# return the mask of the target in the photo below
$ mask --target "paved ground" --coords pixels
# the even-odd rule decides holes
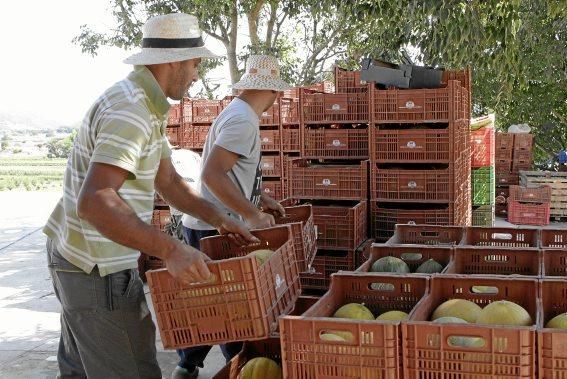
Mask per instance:
[[[59,197],[60,193],[38,192],[32,193],[0,192],[0,272],[0,379],[55,378],[57,371],[56,354],[60,330],[59,319],[59,304],[54,295],[46,264],[45,237],[40,230]],[[159,340],[155,342],[158,349],[158,357],[164,378],[169,378],[177,360],[177,354],[173,351],[164,351]],[[215,347],[205,363],[205,369],[201,371],[200,378],[210,378],[222,367],[224,360],[219,348]]]

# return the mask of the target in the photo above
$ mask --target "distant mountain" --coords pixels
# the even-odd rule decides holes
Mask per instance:
[[[41,115],[21,112],[12,112],[0,111],[0,131],[10,130],[11,131],[36,130],[55,130],[61,127],[69,127],[75,125],[67,125],[66,123],[60,122],[43,117]]]

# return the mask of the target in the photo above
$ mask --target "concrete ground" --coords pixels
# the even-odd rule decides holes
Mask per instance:
[[[51,211],[60,196],[60,192],[0,192],[0,378],[6,379],[39,378],[53,378],[58,374],[56,356],[60,331],[59,318],[60,305],[54,295],[46,263],[45,238],[41,230]],[[175,351],[166,351],[162,348],[158,333],[156,344],[158,351],[158,357],[164,378],[169,378],[177,360]],[[219,348],[215,347],[205,362],[205,369],[201,370],[200,378],[210,378],[223,366],[224,360]],[[552,223],[549,228],[567,228],[567,224]],[[497,226],[514,226],[502,220],[498,220]]]

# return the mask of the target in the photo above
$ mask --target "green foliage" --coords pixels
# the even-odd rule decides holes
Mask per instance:
[[[11,140],[10,136],[8,134],[4,134],[1,140],[0,141],[0,151],[3,151],[7,149]]]
[[[48,141],[46,144],[48,151],[48,158],[67,158],[69,155],[73,146],[73,143],[77,133],[75,128],[72,133],[68,136],[64,138],[54,138]]]
[[[66,165],[66,159],[28,158],[0,158],[0,191],[11,190],[28,190],[26,191],[53,189],[57,189],[61,188],[64,173]]]

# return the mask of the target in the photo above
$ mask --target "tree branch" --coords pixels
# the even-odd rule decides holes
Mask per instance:
[[[266,35],[266,39],[265,44],[267,48],[272,48],[272,38],[274,30],[274,26],[277,20],[277,11],[279,4],[279,2],[271,2],[270,5],[270,16],[267,25]],[[274,43],[275,45],[275,40]]]

